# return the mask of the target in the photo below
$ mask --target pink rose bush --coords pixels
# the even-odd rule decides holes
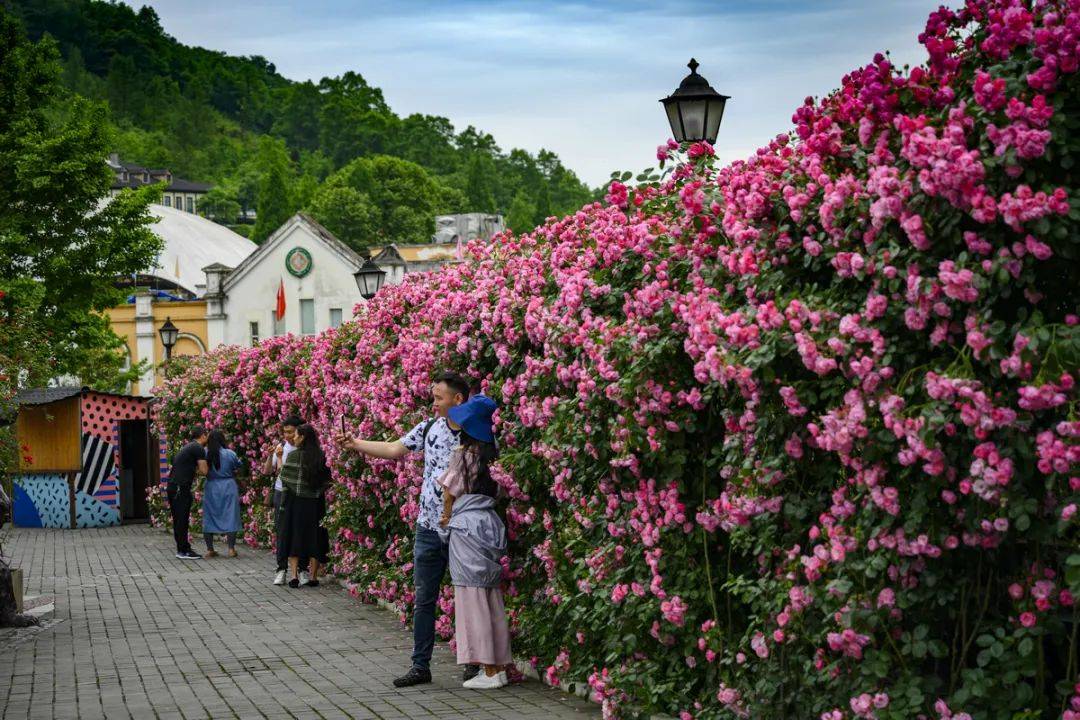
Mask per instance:
[[[658,147],[663,173],[613,181],[603,202],[524,234],[468,245],[465,262],[386,288],[343,326],[313,338],[275,338],[249,349],[227,348],[175,366],[162,390],[161,421],[172,439],[195,421],[221,427],[234,436],[241,456],[257,465],[275,442],[267,430],[295,408],[331,438],[342,422],[365,437],[397,438],[429,413],[429,377],[443,367],[467,370],[501,403],[496,419],[503,454],[495,478],[505,490],[511,550],[503,578],[517,652],[553,679],[587,683],[611,718],[631,707],[687,718],[976,719],[1077,716],[1078,657],[1080,401],[1080,210],[1076,169],[1080,156],[1080,0],[969,0],[961,10],[937,9],[920,37],[929,60],[907,71],[880,55],[843,78],[840,90],[796,109],[793,128],[746,160],[719,168],[708,145]],[[336,480],[330,495],[335,571],[352,579],[357,597],[394,602],[406,618],[411,604],[411,543],[420,486],[420,466],[357,458],[327,442]],[[267,478],[256,479],[246,493],[248,542],[268,543]],[[439,631],[449,640],[453,590],[445,589]]]

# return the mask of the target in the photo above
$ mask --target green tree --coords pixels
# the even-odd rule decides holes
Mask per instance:
[[[551,201],[547,183],[542,181],[539,186],[536,195],[534,221],[534,226],[538,226],[544,224],[548,217],[552,215]]]
[[[308,212],[340,239],[358,252],[364,251],[371,243],[372,239],[379,236],[380,214],[368,195],[346,184],[340,179],[325,185],[317,191],[308,207]]]
[[[305,150],[315,150],[319,148],[321,111],[323,99],[318,87],[310,81],[283,88],[279,93],[280,108],[272,129],[273,133],[282,137],[290,147]]]
[[[139,93],[140,79],[133,59],[126,55],[115,55],[110,63],[106,83],[106,93],[111,108],[118,116],[126,117],[135,114]]]
[[[87,98],[109,98],[117,144],[114,148],[125,160],[152,167],[165,167],[190,180],[233,185],[242,210],[255,209],[264,175],[260,144],[267,135],[283,140],[290,159],[289,190],[292,207],[306,207],[314,201],[314,180],[320,181],[357,158],[391,155],[421,165],[444,188],[431,197],[441,211],[506,211],[523,189],[539,220],[576,209],[599,194],[585,186],[553,153],[543,150],[535,155],[516,148],[504,153],[491,134],[470,125],[458,133],[447,118],[417,113],[401,118],[392,111],[380,90],[354,71],[315,82],[295,83],[279,75],[271,62],[260,56],[234,57],[220,52],[182,45],[166,34],[154,9],[98,0],[39,0],[8,3],[23,19],[33,40],[51,34],[65,50],[64,85]],[[391,213],[383,213],[380,228],[412,224],[404,217],[390,222]]]
[[[461,157],[456,147],[454,129],[449,120],[443,117],[413,114],[405,118],[401,123],[390,147],[392,154],[419,164],[438,175],[450,175],[461,165]]]
[[[506,221],[509,228],[516,233],[523,233],[533,229],[536,211],[535,207],[530,201],[523,188],[516,193],[508,211]]]
[[[469,212],[475,212],[492,213],[496,211],[495,192],[495,165],[490,155],[482,152],[476,152],[470,157],[467,168],[466,197],[469,204]]]
[[[295,212],[291,193],[292,175],[288,155],[282,142],[268,137],[260,141],[259,162],[260,179],[258,186],[256,210],[257,216],[252,238],[257,243],[263,242]]]
[[[359,218],[367,212],[359,209],[370,207],[375,214],[370,227],[364,223],[348,225],[348,236],[361,245],[395,243],[420,243],[429,241],[434,231],[434,218],[436,214],[458,210],[462,196],[432,177],[419,165],[397,158],[386,156],[356,159],[331,176],[315,194],[308,207],[314,217],[336,233],[334,225],[344,219],[334,214],[340,212],[348,217]],[[331,211],[335,198],[347,200],[350,211]],[[356,194],[342,194],[339,188],[351,188]]]
[[[221,224],[230,224],[235,223],[241,212],[240,205],[235,197],[237,192],[235,184],[217,184],[199,201],[198,208],[200,214]]]
[[[338,167],[359,156],[376,154],[384,151],[397,119],[387,106],[380,90],[369,85],[363,77],[357,73],[351,71],[338,78],[324,78],[318,86],[324,98],[319,119],[320,135],[320,146]]]
[[[153,220],[146,207],[161,192],[152,186],[137,192],[127,191],[105,203],[113,177],[104,160],[112,146],[104,105],[77,98],[64,105],[59,54],[52,39],[30,44],[16,21],[0,7],[0,265],[0,284],[9,317],[13,306],[18,306],[28,334],[40,333],[43,340],[42,355],[50,358],[49,375],[75,375],[83,382],[111,389],[124,384],[122,340],[113,333],[103,311],[118,304],[123,296],[113,284],[118,276],[128,276],[152,266],[160,248],[160,239],[149,228]],[[0,355],[19,355],[0,348]]]
[[[63,81],[64,86],[76,93],[90,99],[100,99],[104,97],[104,84],[101,79],[86,70],[82,54],[77,46],[69,46],[64,62]]]

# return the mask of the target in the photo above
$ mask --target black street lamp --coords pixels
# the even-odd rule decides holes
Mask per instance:
[[[715,143],[728,96],[720,94],[711,87],[706,79],[697,73],[698,63],[693,57],[688,64],[691,71],[682,81],[676,91],[669,96],[660,100],[664,106],[674,138],[678,143],[706,141]]]
[[[178,338],[179,330],[171,321],[171,317],[167,317],[166,321],[159,329],[160,337],[165,350],[165,358],[168,362],[171,358],[172,350],[176,343]]]
[[[385,278],[386,272],[379,267],[369,256],[365,260],[362,266],[353,274],[361,295],[366,300],[371,300],[382,286]]]

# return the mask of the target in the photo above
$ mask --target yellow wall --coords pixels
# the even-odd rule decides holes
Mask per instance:
[[[106,310],[106,314],[110,319],[111,329],[125,341],[132,364],[135,364],[136,350],[136,331],[134,318],[135,314],[135,304],[126,304]]]
[[[168,317],[177,327],[181,335],[173,349],[173,356],[204,354],[202,347],[208,347],[207,339],[206,304],[205,300],[185,301],[157,302],[152,304],[154,336],[154,355],[150,362],[158,368],[165,358],[165,353],[158,330]],[[136,307],[133,303],[107,309],[113,330],[125,340],[133,365],[141,359],[138,355],[136,331]],[[130,392],[137,395],[151,392],[151,388],[140,387],[140,383],[134,383]],[[157,371],[155,384],[163,379]]]

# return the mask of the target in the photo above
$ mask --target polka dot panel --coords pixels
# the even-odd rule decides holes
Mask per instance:
[[[148,404],[145,399],[92,393],[88,393],[83,396],[82,407],[82,430],[103,439],[111,441],[118,431],[118,422],[125,420],[139,420],[148,418]]]

